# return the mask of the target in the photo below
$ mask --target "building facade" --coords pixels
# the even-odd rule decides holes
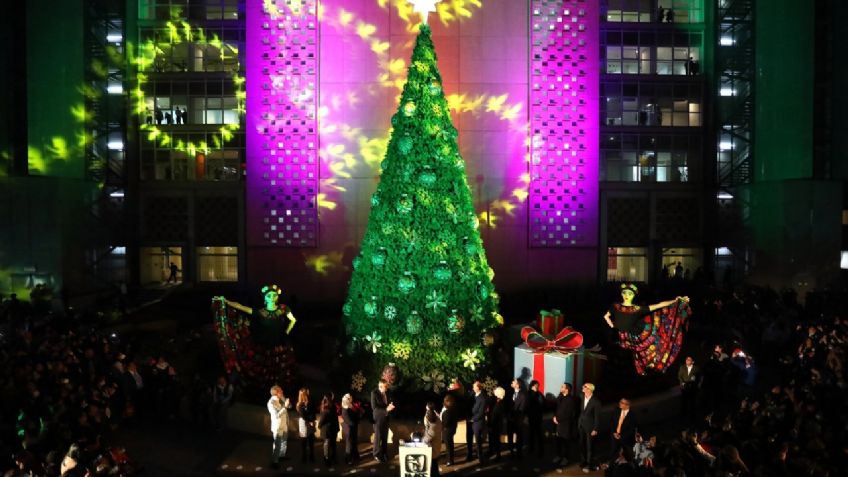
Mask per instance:
[[[137,133],[135,156],[130,175],[138,233],[131,262],[138,265],[135,275],[140,285],[165,282],[169,279],[171,263],[179,269],[179,280],[194,283],[217,282],[237,282],[244,277],[244,91],[244,4],[238,0],[204,1],[138,1],[136,48],[132,57],[137,74],[131,84],[132,123]]]
[[[705,192],[712,189],[712,153],[709,77],[711,69],[708,53],[709,39],[707,17],[703,0],[608,0],[603,2],[600,37],[602,61],[600,99],[601,223],[599,269],[606,280],[649,282],[661,278],[663,274],[691,278],[710,258],[705,232],[706,211],[714,205]]]

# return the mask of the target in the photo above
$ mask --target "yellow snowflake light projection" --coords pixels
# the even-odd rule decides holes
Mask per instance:
[[[185,21],[173,20],[166,23],[167,38],[163,40],[149,39],[141,43],[135,52],[132,44],[128,45],[129,62],[136,66],[136,83],[130,98],[132,111],[140,118],[140,128],[143,138],[156,144],[160,147],[167,148],[193,155],[200,153],[206,154],[220,149],[234,137],[234,133],[240,129],[240,121],[225,123],[219,127],[217,133],[211,136],[211,143],[205,140],[195,141],[176,139],[156,121],[152,121],[147,117],[152,114],[144,86],[149,80],[149,72],[162,71],[166,53],[178,45],[189,42],[196,47],[209,46],[218,51],[218,59],[223,64],[231,64],[231,78],[235,87],[236,111],[239,117],[243,117],[245,110],[245,78],[239,74],[238,47],[224,42],[214,33],[208,35],[205,29],[193,26]]]

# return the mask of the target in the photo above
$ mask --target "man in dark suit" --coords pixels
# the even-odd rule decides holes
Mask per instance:
[[[472,387],[474,394],[474,402],[471,414],[471,420],[473,432],[473,438],[476,442],[476,449],[479,461],[482,465],[488,461],[482,451],[482,447],[483,437],[486,432],[486,423],[485,419],[486,409],[486,400],[482,390],[482,383],[475,381]],[[470,447],[472,443],[469,441],[468,446]]]
[[[538,381],[534,380],[530,382],[527,394],[528,437],[528,452],[531,453],[535,452],[537,457],[542,458],[543,454],[543,440],[542,419],[544,408],[544,397],[539,390],[540,386]]]
[[[526,417],[527,400],[526,393],[522,388],[522,381],[517,378],[512,381],[511,387],[513,387],[512,404],[508,421],[508,444],[511,458],[522,458],[523,432],[524,421]]]
[[[373,451],[374,459],[380,462],[388,462],[388,444],[387,444],[389,425],[389,414],[395,407],[388,392],[389,387],[387,381],[381,379],[378,384],[378,388],[372,391],[371,396],[371,403],[373,411],[374,427],[374,440]]]
[[[630,402],[627,398],[622,398],[619,403],[619,408],[614,414],[611,423],[611,454],[610,465],[614,464],[618,458],[621,452],[627,462],[632,462],[633,458],[633,449],[635,444],[636,426],[635,421],[630,410]]]
[[[694,360],[691,356],[687,356],[684,363],[680,367],[677,375],[681,390],[681,414],[685,423],[689,426],[695,422],[697,390],[700,377],[700,369],[694,364]]]
[[[571,384],[564,382],[561,386],[560,393],[557,399],[557,406],[553,417],[553,421],[556,427],[556,454],[552,462],[563,467],[568,466],[568,459],[570,443],[575,436],[577,419],[579,412],[579,404],[576,398],[573,396]]]
[[[598,433],[601,404],[597,398],[592,395],[596,387],[591,383],[584,383],[582,388],[583,394],[581,402],[581,411],[578,420],[578,432],[581,460],[581,466],[584,472],[597,470],[597,466],[592,462],[594,457],[593,452],[594,441]]]
[[[465,461],[469,462],[474,459],[473,452],[473,436],[472,423],[470,419],[470,413],[474,403],[473,393],[469,393],[464,387],[461,381],[455,378],[450,385],[447,393],[453,397],[455,403],[454,414],[458,421],[465,421],[465,427],[466,446],[467,452]]]

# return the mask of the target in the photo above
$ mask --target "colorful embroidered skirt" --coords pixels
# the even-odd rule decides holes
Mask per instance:
[[[618,331],[622,347],[632,351],[636,370],[638,374],[643,375],[649,370],[664,372],[673,364],[682,346],[683,336],[688,329],[688,319],[691,314],[691,309],[686,301],[678,299],[672,305],[659,309],[644,317],[642,331],[638,333],[633,333]]]
[[[287,344],[260,345],[251,336],[250,322],[253,317],[239,312],[235,308],[221,306],[220,302],[215,301],[212,306],[220,354],[227,374],[238,373],[250,385],[267,388],[274,384],[286,387],[292,384],[295,377],[295,360],[293,348]]]

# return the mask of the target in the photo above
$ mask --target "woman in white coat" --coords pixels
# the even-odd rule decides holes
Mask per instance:
[[[275,385],[270,388],[271,396],[267,404],[267,408],[270,415],[271,429],[273,440],[271,460],[271,467],[275,469],[279,468],[279,460],[285,458],[287,447],[287,438],[289,423],[288,414],[288,410],[290,403],[289,399],[285,397],[280,386]]]

